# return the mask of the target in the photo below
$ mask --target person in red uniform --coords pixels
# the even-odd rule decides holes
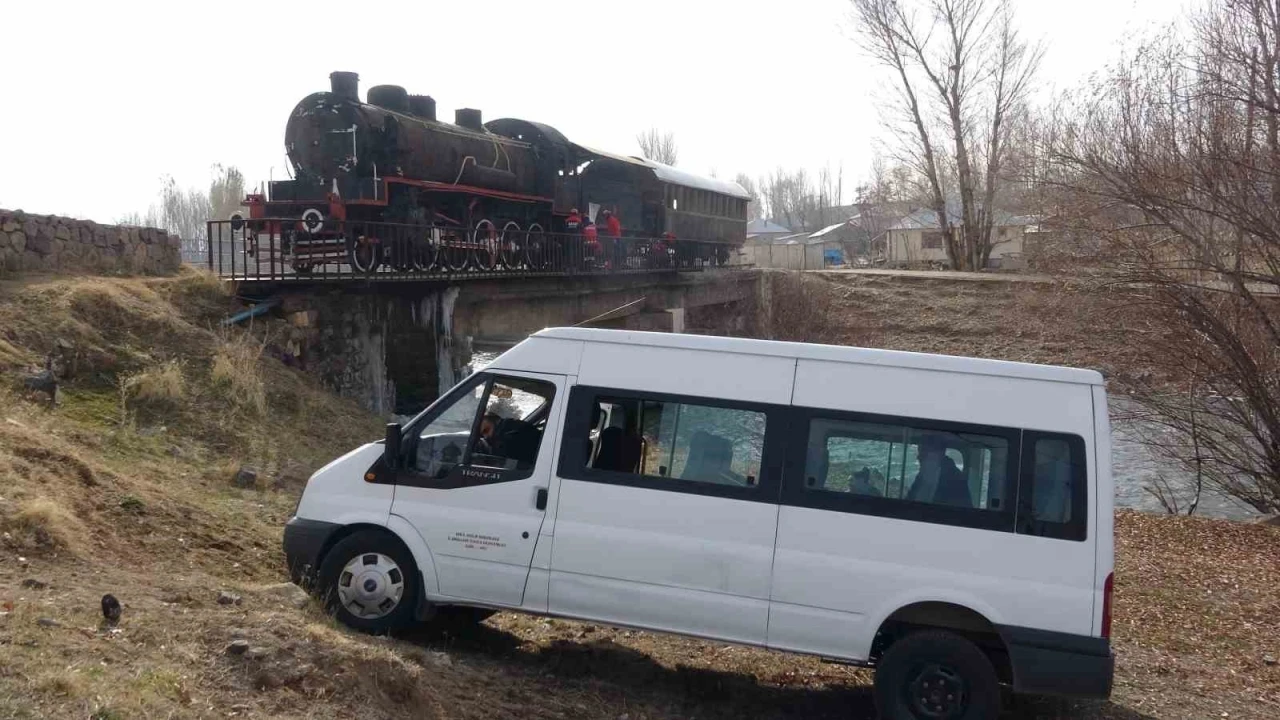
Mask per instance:
[[[583,251],[584,265],[590,264],[598,259],[600,247],[597,228],[593,221],[588,216],[584,222],[582,233],[583,237]]]
[[[582,225],[582,219],[578,209],[574,206],[565,220],[565,235],[554,242],[558,248],[557,254],[560,258],[556,265],[563,263],[565,268],[573,267],[577,262],[571,258],[578,253],[577,242],[573,237],[580,233]]]
[[[605,233],[606,239],[605,248],[612,265],[620,267],[624,265],[625,253],[620,237],[621,233],[621,225],[619,220],[613,212],[607,209],[604,211]]]

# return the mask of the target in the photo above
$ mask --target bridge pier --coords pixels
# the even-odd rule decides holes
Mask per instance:
[[[459,381],[471,359],[472,343],[511,344],[545,327],[572,325],[591,320],[591,326],[682,333],[692,317],[702,327],[707,317],[731,314],[733,308],[756,302],[762,281],[759,272],[740,271],[648,275],[510,280],[472,280],[460,283],[390,283],[362,285],[289,285],[259,288],[256,294],[277,296],[291,325],[286,344],[291,361],[318,375],[328,387],[382,416],[414,414]]]
[[[459,290],[455,285],[412,293],[346,292],[333,291],[321,294],[290,292],[284,296],[282,305],[292,326],[287,343],[288,353],[296,364],[319,376],[322,382],[340,395],[354,399],[370,411],[386,416],[416,412],[458,381],[471,356],[470,338],[453,335],[453,311]]]

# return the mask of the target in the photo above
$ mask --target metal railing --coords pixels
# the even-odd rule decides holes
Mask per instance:
[[[500,228],[486,222],[476,229],[354,221],[328,221],[309,229],[298,219],[272,218],[208,222],[204,261],[211,271],[224,278],[242,280],[409,280],[481,278],[513,276],[606,275],[699,270],[730,265],[736,259],[738,247],[724,243],[624,236],[619,238],[599,237],[594,242],[580,233],[546,233],[536,227],[523,229],[510,222]]]

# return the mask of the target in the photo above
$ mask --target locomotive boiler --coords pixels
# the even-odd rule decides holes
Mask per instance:
[[[627,236],[686,238],[728,245],[741,244],[745,238],[747,193],[737,184],[699,176],[644,159],[617,155],[575,144],[549,125],[509,117],[483,123],[480,109],[458,109],[452,124],[437,119],[435,99],[390,84],[371,87],[361,103],[355,72],[333,72],[329,91],[308,94],[293,110],[285,127],[285,143],[293,179],[268,183],[266,194],[249,195],[250,218],[279,220],[275,227],[290,248],[310,248],[313,252],[294,253],[293,267],[299,271],[346,254],[358,269],[369,272],[384,260],[401,269],[443,263],[452,266],[474,262],[484,268],[521,262],[543,234],[563,232],[565,219],[577,208],[590,217],[607,208],[621,218]],[[402,251],[394,258],[379,242],[351,229],[372,222],[425,230],[419,235],[434,248],[467,248],[448,259]],[[476,256],[478,247],[490,248]]]

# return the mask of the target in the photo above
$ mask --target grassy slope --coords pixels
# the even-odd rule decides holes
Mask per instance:
[[[317,389],[307,377],[251,352],[242,386],[215,379],[215,358],[240,357],[253,346],[239,334],[213,330],[231,301],[207,278],[188,275],[164,280],[50,279],[0,283],[0,384],[9,388],[22,365],[34,363],[61,337],[79,349],[80,363],[58,409],[50,410],[7,390],[0,398],[0,544],[0,717],[61,718],[205,717],[658,718],[870,717],[869,673],[801,657],[569,622],[503,614],[464,636],[425,630],[397,640],[362,637],[338,628],[285,584],[278,538],[306,474],[339,450],[378,434],[379,421]],[[1115,705],[1022,701],[1013,717],[1274,717],[1280,714],[1280,667],[1265,665],[1264,655],[1280,655],[1280,530],[1200,520],[1169,520],[1124,514],[1119,518],[1117,641],[1120,663]],[[125,603],[124,620],[115,631],[100,626],[99,597],[110,591]],[[237,489],[230,478],[242,462],[259,468],[259,488]],[[181,369],[181,399],[154,380],[171,360]],[[247,656],[228,656],[223,649],[240,636],[254,647]],[[122,413],[119,381],[141,373],[151,381],[127,384],[130,397]],[[257,386],[266,394],[265,414],[245,400]],[[218,605],[220,589],[243,596],[239,605]]]

